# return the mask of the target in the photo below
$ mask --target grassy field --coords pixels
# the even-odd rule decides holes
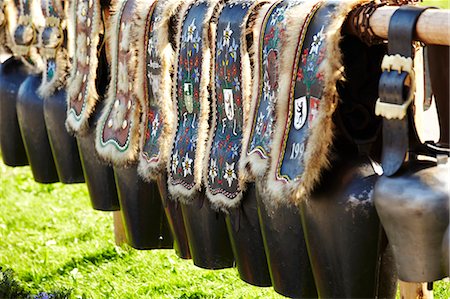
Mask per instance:
[[[111,214],[92,210],[85,185],[63,185],[59,183],[48,185],[37,184],[33,181],[29,167],[9,168],[0,162],[0,266],[14,270],[16,280],[28,291],[34,294],[44,291],[49,292],[66,289],[71,290],[71,298],[233,298],[284,298],[275,293],[272,288],[258,288],[249,285],[240,280],[235,269],[214,271],[204,270],[193,266],[192,262],[179,259],[172,250],[137,251],[128,247],[115,247]]]
[[[85,185],[63,185],[59,183],[48,185],[37,184],[33,181],[29,167],[11,168],[0,162],[0,238],[0,266],[4,269],[13,269],[16,281],[28,292],[33,294],[68,290],[71,298],[185,298],[284,298],[274,292],[272,288],[259,288],[251,286],[241,281],[235,269],[212,271],[197,268],[189,261],[179,259],[172,250],[137,251],[127,246],[115,247],[111,214],[92,210]],[[435,298],[450,298],[449,282],[440,282],[435,285]],[[0,297],[4,299],[1,294],[2,283],[0,274]]]
[[[427,5],[434,6],[442,8],[450,8],[450,0],[424,0],[423,3],[423,5]]]

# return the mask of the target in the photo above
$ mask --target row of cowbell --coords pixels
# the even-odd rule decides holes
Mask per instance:
[[[192,257],[196,265],[208,268],[229,267],[236,263],[242,279],[252,284],[264,286],[272,284],[279,293],[295,297],[326,297],[392,297],[395,292],[394,260],[378,232],[381,227],[371,200],[377,175],[367,158],[361,157],[350,163],[347,157],[358,154],[351,142],[338,145],[330,171],[323,171],[328,167],[333,135],[343,136],[341,128],[331,119],[340,97],[335,88],[341,66],[339,56],[352,51],[339,48],[340,30],[346,16],[360,0],[347,2],[289,1],[270,2],[240,1],[231,2],[209,1],[118,1],[106,5],[94,0],[69,3],[61,16],[62,31],[50,30],[54,34],[68,30],[68,40],[37,46],[33,43],[16,51],[17,42],[9,48],[36,72],[43,71],[43,75],[31,75],[23,82],[29,71],[17,67],[17,62],[9,61],[3,65],[4,74],[14,73],[18,84],[17,114],[29,162],[37,181],[87,182],[94,207],[110,210],[118,209],[117,192],[129,244],[140,249],[172,247],[171,238],[180,257]],[[290,110],[291,132],[309,136],[308,142],[291,143],[285,129]],[[311,89],[291,102],[290,83]],[[112,170],[100,162],[95,154],[114,165],[115,183]],[[75,140],[65,130],[66,126],[77,137],[81,158],[80,163]],[[314,187],[319,190],[311,196],[317,200],[303,201]],[[298,209],[288,203],[301,201],[301,217]],[[346,45],[350,48],[361,47],[355,39]],[[373,61],[381,58],[372,49]],[[379,236],[368,240],[360,235]],[[271,117],[273,123],[260,121]],[[298,74],[294,81],[291,68]],[[68,62],[66,44],[71,54]],[[304,78],[321,78],[306,82]],[[386,268],[379,272],[380,262]],[[362,272],[366,283],[361,285]],[[301,110],[311,112],[302,116]],[[3,159],[6,152],[2,143]],[[277,49],[277,36],[281,42]]]

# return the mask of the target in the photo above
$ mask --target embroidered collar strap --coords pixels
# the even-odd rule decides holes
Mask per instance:
[[[45,26],[40,33],[40,51],[45,67],[42,78],[42,82],[38,90],[39,94],[45,98],[50,96],[58,89],[64,86],[66,80],[68,63],[67,46],[65,36],[67,36],[66,25],[67,25],[65,7],[66,2],[59,0],[42,0],[41,4],[42,12],[45,18]]]
[[[416,24],[419,17],[426,8],[418,7],[405,6],[397,9],[390,19],[388,34],[388,54],[383,58],[382,65],[382,74],[379,83],[379,99],[376,104],[375,110],[375,114],[383,117],[383,130],[382,165],[384,174],[388,176],[394,175],[402,166],[407,159],[407,155],[411,139],[413,129],[409,122],[409,107],[414,97],[415,86],[414,65],[413,67],[414,51],[413,44]]]
[[[277,116],[275,112],[275,105],[280,97],[285,97],[289,89],[291,75],[294,64],[294,60],[298,37],[300,33],[302,21],[307,13],[306,8],[313,5],[314,0],[308,4],[297,0],[281,0],[273,3],[265,13],[259,16],[257,22],[261,32],[257,41],[258,49],[255,53],[255,81],[252,92],[252,100],[250,112],[250,124],[247,128],[244,140],[244,154],[241,160],[241,166],[244,171],[249,166],[250,173],[260,178],[265,174],[270,159],[274,127],[277,121]]]
[[[141,12],[144,6],[135,0],[126,0],[117,2],[117,9],[112,9],[116,13],[111,16],[107,34],[107,38],[110,61],[110,80],[106,100],[106,104],[97,126],[96,149],[101,158],[116,165],[126,165],[136,161],[138,152],[141,116],[142,106],[133,95],[133,90],[139,88],[134,80],[136,73],[138,54],[137,46],[139,35],[143,35],[144,23],[141,18],[146,16]],[[153,2],[149,2],[143,12],[152,7]]]
[[[171,151],[171,156],[168,166],[168,188],[173,198],[186,201],[197,195],[201,187],[202,167],[205,151],[208,132],[208,124],[210,104],[209,97],[211,60],[210,26],[216,25],[218,13],[223,5],[221,1],[201,1],[188,2],[181,10],[182,21],[178,27],[176,39],[177,45],[177,57],[174,64],[175,76],[173,88],[174,113],[177,117],[176,121],[177,125],[176,132]]]
[[[83,135],[89,127],[88,121],[98,101],[99,97],[96,87],[98,60],[98,48],[100,39],[100,35],[104,29],[102,23],[102,16],[100,0],[71,0],[69,16],[71,27],[69,38],[69,48],[73,57],[71,71],[67,83],[67,110],[66,127],[68,131]]]
[[[219,16],[216,31],[211,33],[216,37],[212,42],[214,46],[212,49],[214,65],[211,76],[214,80],[212,87],[212,118],[204,164],[203,177],[207,196],[214,206],[223,209],[231,208],[239,204],[245,189],[245,181],[239,170],[239,161],[241,156],[243,132],[245,127],[248,123],[248,111],[249,113],[252,80],[250,59],[249,54],[252,44],[247,44],[248,33],[254,33],[255,29],[254,18],[264,2],[249,0],[229,1],[223,8]]]
[[[13,53],[15,57],[20,57],[25,64],[32,70],[40,70],[42,66],[42,62],[40,57],[37,52],[36,46],[38,41],[35,23],[39,17],[38,15],[32,12],[32,6],[33,8],[32,0],[14,0],[14,4],[17,10],[17,23],[13,35]]]
[[[135,94],[143,108],[143,120],[141,124],[141,135],[138,172],[146,180],[155,179],[164,172],[170,155],[170,148],[173,141],[175,129],[175,123],[172,98],[171,99],[172,82],[171,69],[174,63],[175,45],[169,39],[169,31],[175,20],[179,20],[178,11],[183,2],[176,0],[166,1],[158,0],[145,18],[145,34],[138,44],[139,57],[135,81],[137,85],[144,87],[135,89]]]
[[[332,118],[340,98],[335,85],[342,77],[342,54],[339,46],[341,39],[341,29],[349,13],[364,1],[293,1],[283,0],[277,2],[270,8],[261,21],[261,35],[259,43],[257,70],[259,83],[255,85],[252,104],[253,125],[248,136],[247,159],[243,166],[248,163],[259,184],[264,188],[268,203],[277,204],[302,200],[312,189],[319,179],[321,171],[329,165],[330,150],[333,140],[334,124]]]

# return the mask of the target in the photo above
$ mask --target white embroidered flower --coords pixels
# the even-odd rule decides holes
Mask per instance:
[[[226,28],[223,32],[223,45],[225,46],[229,46],[231,38],[231,36],[233,32],[230,27],[230,22],[229,22]]]
[[[151,136],[154,137],[158,134],[157,133],[160,123],[159,120],[159,116],[160,115],[156,114],[155,118],[152,123],[152,129]]]
[[[317,55],[319,52],[319,50],[325,37],[324,36],[323,29],[324,31],[324,26],[322,26],[320,31],[316,34],[313,36],[313,40],[311,44],[311,48],[310,49],[309,54],[313,54]]]
[[[178,149],[175,153],[176,154],[173,154],[172,159],[171,170],[172,168],[172,173],[176,173],[177,171],[179,160],[178,153]]]
[[[261,111],[260,113],[257,120],[256,129],[256,133],[257,135],[261,135],[262,130],[263,126],[264,117],[265,117]]]
[[[224,177],[228,182],[229,187],[231,187],[232,183],[234,179],[237,179],[237,177],[234,169],[235,163],[228,164],[226,161],[226,168],[224,171]]]
[[[266,132],[265,130],[265,135],[269,138],[270,138],[273,131],[273,121],[269,121],[267,125]]]
[[[240,82],[238,77],[235,77],[234,80],[233,84],[235,92],[236,91],[240,91]]]
[[[233,160],[237,155],[238,157],[238,152],[239,148],[238,144],[234,144],[232,148],[231,149],[231,154]]]
[[[198,83],[200,81],[200,77],[199,68],[194,68],[193,75],[192,73],[192,78],[193,78],[195,83]]]
[[[188,174],[192,175],[192,171],[191,167],[192,165],[193,159],[189,158],[189,156],[187,152],[182,162],[183,172],[183,174],[185,178]]]
[[[271,88],[270,87],[269,81],[267,79],[266,81],[266,76],[265,74],[264,77],[264,82],[263,91],[265,99],[266,100],[270,93]],[[266,75],[267,71],[265,71],[265,73]],[[267,76],[268,78],[268,75]]]
[[[194,34],[196,30],[195,19],[196,21],[195,17],[192,21],[192,23],[188,26],[187,35],[188,33],[187,42],[193,42],[194,38]]]
[[[280,7],[278,8],[277,8],[273,14],[272,14],[270,22],[270,25],[273,26],[278,23],[283,21],[284,19],[284,15],[286,8],[284,7]]]
[[[214,182],[215,182],[215,179],[218,175],[217,161],[215,159],[211,159],[210,163],[209,176],[211,177],[211,181]]]
[[[266,109],[267,113],[267,116],[270,117],[275,108],[276,100],[275,92],[273,91],[269,93],[267,97],[267,105]]]

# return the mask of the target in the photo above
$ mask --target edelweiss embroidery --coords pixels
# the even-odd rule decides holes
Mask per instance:
[[[278,180],[288,181],[298,179],[304,171],[304,162],[303,160],[308,141],[308,137],[314,120],[318,113],[319,105],[323,90],[323,74],[319,71],[319,67],[325,56],[325,42],[324,25],[318,28],[309,28],[304,37],[305,43],[301,45],[297,54],[299,58],[295,58],[298,62],[294,89],[290,96],[290,108],[278,164],[277,177]],[[315,11],[309,17],[305,24],[306,29],[314,15]],[[315,6],[316,11],[320,6]]]
[[[214,103],[215,107],[214,114],[215,124],[213,124],[213,138],[210,153],[208,184],[209,192],[213,195],[220,193],[230,198],[234,198],[240,192],[237,173],[242,144],[243,122],[244,118],[243,97],[241,86],[242,79],[241,60],[241,40],[242,28],[241,24],[248,12],[250,5],[245,2],[227,6],[223,10],[219,18],[219,23],[217,29],[216,47],[215,68],[215,99]]]
[[[259,59],[261,74],[259,80],[260,87],[259,91],[257,108],[250,137],[250,143],[248,149],[248,155],[257,152],[263,158],[267,159],[270,152],[271,137],[273,130],[273,126],[275,119],[275,107],[279,90],[279,70],[280,50],[283,46],[283,42],[286,29],[285,11],[294,4],[287,1],[282,1],[271,8],[267,14],[263,23],[262,30],[264,34],[261,35],[259,50]]]
[[[182,184],[186,189],[191,189],[195,185],[193,172],[198,135],[200,110],[200,87],[201,77],[202,55],[201,46],[202,48],[202,21],[207,11],[208,7],[207,3],[202,2],[197,5],[190,8],[184,20],[179,51],[176,88],[178,119],[178,126],[171,161],[171,170],[169,178],[172,185]]]
[[[160,14],[154,11],[148,21],[148,28],[147,61],[146,69],[147,77],[147,90],[148,108],[145,131],[145,138],[142,153],[147,162],[157,162],[160,154],[159,139],[161,135],[163,127],[160,110],[157,104],[159,96],[159,87],[161,80],[161,58],[158,53],[156,48],[158,43],[157,34],[154,27],[160,22]]]

